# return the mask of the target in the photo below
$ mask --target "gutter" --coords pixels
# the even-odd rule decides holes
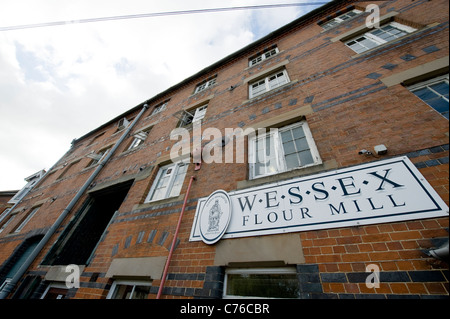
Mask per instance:
[[[18,271],[9,283],[8,282],[0,293],[0,299],[6,299],[13,290],[15,286],[25,273],[29,267],[34,261],[37,256],[50,239],[73,208],[84,194],[93,181],[101,171],[111,157],[128,135],[129,133],[142,116],[147,109],[149,108],[147,103],[145,103],[142,109],[111,150],[107,155],[98,165],[96,169],[79,190],[75,196],[68,205],[62,212],[58,218],[44,236],[39,243],[26,260],[21,266]]]

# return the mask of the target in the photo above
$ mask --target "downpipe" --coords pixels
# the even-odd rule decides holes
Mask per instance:
[[[96,169],[79,190],[75,196],[68,205],[62,212],[58,218],[44,236],[39,243],[19,269],[16,274],[9,283],[7,283],[0,293],[0,299],[6,299],[13,290],[15,286],[44,247],[59,227],[68,214],[77,203],[108,161],[117,149],[126,138],[132,129],[142,116],[145,111],[150,107],[145,103],[142,109],[131,124],[129,126],[124,133],[104,159],[99,163]]]
[[[439,248],[435,249],[429,250],[425,252],[427,255],[440,260],[447,261],[448,263],[449,257],[449,241],[447,240],[446,244],[445,244]]]
[[[191,176],[187,190],[185,196],[184,201],[180,215],[178,221],[175,233],[173,238],[171,247],[164,269],[161,282],[159,288],[156,299],[160,299],[165,283],[168,271],[172,257],[179,231],[181,223],[185,210],[188,198],[192,184],[196,177],[192,176]]]

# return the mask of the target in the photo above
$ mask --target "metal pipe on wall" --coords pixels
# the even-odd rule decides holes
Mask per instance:
[[[178,235],[181,223],[184,213],[186,206],[192,183],[195,179],[195,176],[191,176],[187,190],[185,196],[184,201],[180,215],[178,221],[175,233],[172,242],[171,247],[164,269],[161,281],[157,295],[156,299],[160,299],[163,290],[167,275],[169,266],[172,258],[173,252],[175,248],[176,242]]]
[[[148,107],[147,103],[145,103],[142,109],[133,122],[128,127],[124,133],[104,159],[99,163],[96,169],[78,191],[76,195],[62,212],[58,218],[44,236],[30,255],[22,265],[9,283],[7,283],[0,293],[0,299],[6,299],[18,282],[25,273],[31,264],[59,227],[68,214],[82,196],[105,165],[128,135],[131,130],[139,120]]]

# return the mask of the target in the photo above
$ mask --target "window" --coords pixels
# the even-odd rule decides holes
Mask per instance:
[[[449,119],[449,78],[448,74],[437,78],[423,82],[417,84],[408,88],[414,94],[446,118]]]
[[[3,231],[13,220],[17,215],[18,214],[12,214],[14,215],[9,215],[8,219],[2,224],[1,225],[0,229],[0,233],[3,232]]]
[[[202,82],[196,86],[194,93],[195,94],[205,90],[208,88],[212,86],[216,83],[216,77],[214,77]]]
[[[44,236],[38,236],[34,236],[25,240],[20,246],[19,249],[16,249],[12,256],[5,262],[3,266],[0,270],[0,293],[7,284],[11,281],[34,250]]]
[[[131,120],[130,121],[125,118],[122,118],[118,123],[118,127],[117,131],[120,131],[126,128],[130,124]]]
[[[197,121],[199,121],[203,119],[205,115],[207,110],[208,104],[206,104],[189,111],[187,111],[183,110],[180,121],[178,126],[181,127],[186,126]]]
[[[24,179],[27,183],[16,195],[7,202],[10,203],[14,204],[16,203],[25,197],[30,190],[35,186],[44,175],[46,170],[42,170]]]
[[[383,44],[390,42],[396,39],[404,36],[416,30],[416,29],[394,22],[390,23],[370,31],[347,42],[345,44],[357,53],[361,53],[376,47]]]
[[[125,281],[121,280],[114,282],[108,295],[106,299],[147,299],[147,297],[150,292],[151,282],[141,281]]]
[[[287,268],[264,268],[242,269],[227,269],[225,274],[224,293],[224,298],[243,298],[248,297],[269,298],[300,298],[300,292],[299,283],[295,268],[285,267]]]
[[[182,187],[187,170],[188,164],[183,162],[179,162],[177,163],[171,164],[164,166],[159,169],[158,174],[152,186],[148,196],[146,202],[154,201],[172,197],[179,195]]]
[[[91,153],[86,156],[90,158],[92,159],[92,160],[88,166],[89,167],[95,165],[100,162],[104,159],[111,149],[113,147],[110,147],[99,151],[96,155],[96,153]]]
[[[32,211],[27,214],[25,218],[24,218],[20,224],[14,231],[16,233],[20,232],[23,228],[36,213],[39,209],[41,207],[35,207]]]
[[[249,59],[249,65],[250,67],[254,65],[258,64],[271,57],[279,53],[279,51],[277,47],[276,46],[274,47],[261,53],[259,53],[255,56]]]
[[[0,215],[0,222],[7,216],[11,209],[12,208],[8,208],[4,210]]]
[[[137,147],[143,143],[146,139],[151,129],[151,127],[146,129],[145,129],[138,132],[134,134],[132,143],[130,145],[127,150],[130,150]]]
[[[306,122],[301,122],[278,129],[272,129],[267,133],[259,135],[249,139],[249,158],[250,178],[252,179],[280,173],[297,168],[315,165],[321,163],[320,158],[308,126]]]
[[[59,299],[65,299],[66,296],[68,292],[68,288],[64,285],[60,284],[52,284],[47,287],[45,291],[41,297],[41,299],[52,299],[50,300]]]
[[[57,179],[61,179],[65,176],[70,176],[72,174],[76,173],[77,171],[75,170],[76,166],[80,161],[81,160],[78,160],[74,162],[69,164],[62,172]]]
[[[347,12],[326,22],[322,24],[321,23],[321,27],[325,30],[328,30],[340,24],[345,21],[350,19],[362,13],[362,11],[355,9],[354,10]]]
[[[168,101],[166,101],[156,106],[151,114],[152,115],[158,114],[159,113],[163,111],[166,107],[168,103]]]
[[[289,82],[289,78],[286,70],[282,70],[265,77],[265,78],[256,81],[249,84],[249,94],[250,98],[252,98],[262,94],[276,88],[281,86]]]

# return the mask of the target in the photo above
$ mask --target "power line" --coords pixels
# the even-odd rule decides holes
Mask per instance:
[[[328,0],[324,2],[313,2],[295,3],[285,4],[263,5],[232,7],[219,8],[203,9],[187,10],[150,13],[127,15],[93,18],[74,20],[60,21],[30,24],[12,26],[4,27],[0,27],[0,31],[11,31],[15,30],[36,28],[57,26],[73,24],[89,23],[109,21],[145,18],[180,15],[220,12],[244,10],[269,9],[290,7],[309,6],[315,6],[327,4]]]

